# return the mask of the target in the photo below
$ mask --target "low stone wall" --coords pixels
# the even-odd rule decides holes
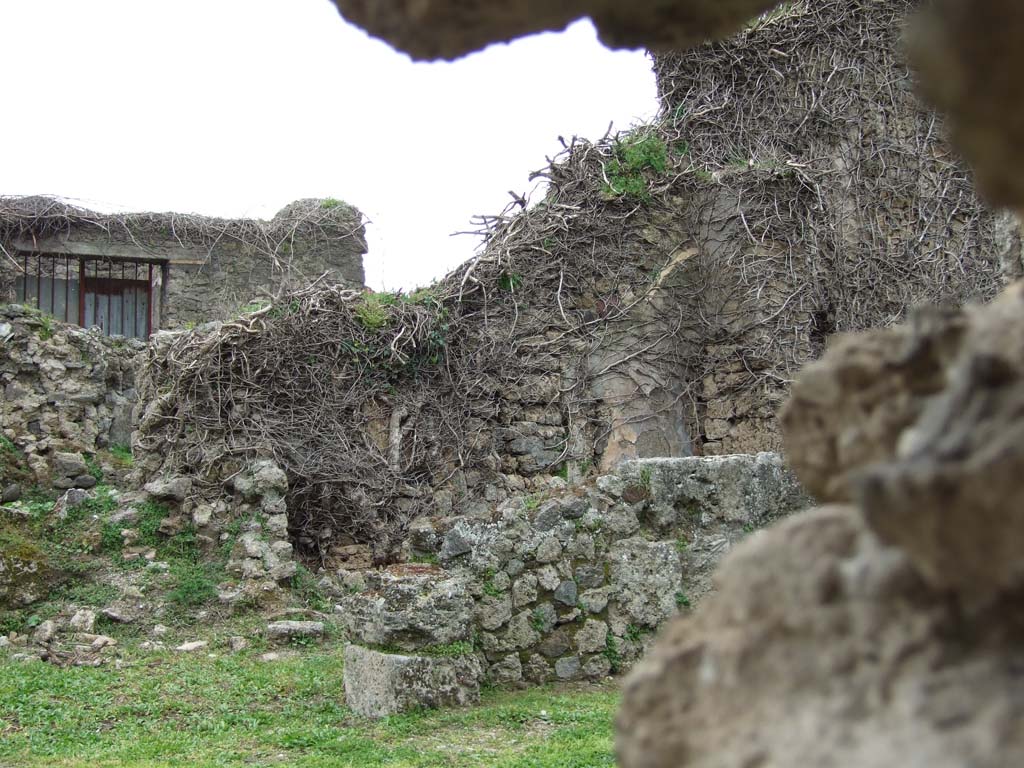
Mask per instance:
[[[544,499],[529,497],[503,501],[489,514],[448,518],[421,518],[414,523],[409,542],[411,559],[420,561],[362,574],[343,574],[348,593],[337,602],[338,617],[354,643],[405,654],[445,655],[460,651],[476,655],[483,664],[487,680],[495,684],[600,678],[624,668],[639,657],[658,627],[710,591],[710,573],[722,555],[753,530],[810,502],[777,454],[630,461],[587,487],[567,488]]]
[[[81,454],[92,454],[101,449],[130,443],[135,401],[135,359],[145,346],[134,340],[115,340],[46,318],[39,313],[17,305],[0,305],[0,382],[4,395],[0,410],[2,434],[25,458],[37,483],[70,488],[75,478],[88,474]]]

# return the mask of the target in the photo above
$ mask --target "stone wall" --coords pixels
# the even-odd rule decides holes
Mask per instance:
[[[94,454],[107,447],[129,445],[133,428],[133,411],[137,397],[135,386],[135,359],[145,346],[138,341],[108,339],[99,334],[59,323],[18,305],[0,305],[0,384],[3,388],[2,433],[24,456],[36,483],[51,484],[60,489],[93,482],[81,454]]]
[[[304,287],[316,280],[361,288],[365,279],[362,258],[367,249],[361,213],[346,205],[328,209],[335,217],[326,235],[322,228],[298,227],[274,246],[272,253],[237,238],[224,238],[209,250],[209,256],[199,263],[191,262],[172,263],[168,272],[159,327],[166,329],[188,327],[212,320],[224,320],[237,316],[242,307],[254,301],[258,303],[282,292]],[[321,205],[321,201],[299,201],[277,215],[288,218],[293,207]]]
[[[13,258],[0,260],[0,301],[15,301],[15,283],[27,255],[32,273],[35,255],[71,257],[70,276],[77,279],[79,257],[98,265],[98,276],[118,277],[124,264],[132,276],[132,261],[142,261],[140,278],[146,280],[152,263],[152,330],[191,327],[208,321],[235,318],[245,306],[318,281],[361,289],[364,279],[362,258],[367,249],[361,212],[338,200],[301,200],[288,205],[271,220],[240,219],[231,220],[170,213],[102,214],[80,209],[49,198],[27,198],[0,198],[0,243]],[[63,260],[57,274],[63,278]]]
[[[719,559],[736,542],[775,519],[806,505],[809,501],[776,454],[759,455],[629,461],[591,485],[553,489],[542,496],[519,496],[493,506],[489,512],[468,516],[421,518],[413,523],[409,544],[409,561],[377,571],[340,573],[343,591],[337,606],[338,616],[353,642],[390,652],[427,655],[460,646],[480,657],[488,680],[496,684],[601,678],[636,661],[657,629],[672,616],[687,610],[711,589],[709,574]]]

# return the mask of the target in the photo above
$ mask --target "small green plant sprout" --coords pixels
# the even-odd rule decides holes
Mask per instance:
[[[691,608],[691,603],[690,599],[682,590],[675,593],[675,602],[677,607],[681,610]]]
[[[301,308],[301,303],[296,299],[292,299],[291,301],[273,306],[267,313],[267,317],[275,319],[298,314]]]
[[[746,169],[753,168],[754,166],[753,160],[739,153],[735,153],[729,157],[727,163],[730,167],[740,169],[738,168]]]
[[[83,455],[84,461],[86,465],[89,476],[90,475],[99,483],[103,481],[104,477],[103,471],[99,464],[95,455],[87,453]]]
[[[242,305],[237,312],[242,315],[249,314],[263,310],[268,306],[268,302],[262,301],[253,301]]]
[[[345,205],[344,201],[331,197],[322,199],[320,203],[320,208],[324,210],[331,210]]]
[[[402,295],[402,300],[410,304],[425,306],[438,302],[436,291],[430,287],[417,289],[406,295]]]
[[[428,646],[417,652],[428,656],[447,658],[461,657],[471,655],[474,651],[474,643],[469,641],[456,641],[445,644],[439,644]]]
[[[389,320],[389,315],[387,307],[395,305],[398,301],[396,295],[385,293],[366,292],[355,308],[355,314],[361,325],[367,330],[374,331],[379,330],[386,326]]]
[[[523,499],[524,508],[528,511],[534,511],[539,508],[540,504],[540,499],[535,495],[529,495]]]
[[[439,559],[437,555],[432,553],[428,553],[426,554],[415,554],[408,559],[410,563],[429,565],[439,565]]]
[[[514,273],[504,272],[498,279],[498,287],[505,292],[514,293],[522,284],[524,279],[522,275],[518,273]]]
[[[17,446],[8,438],[0,433],[0,453],[16,454],[19,452]]]
[[[547,620],[543,612],[539,606],[533,610],[530,620],[530,625],[533,630],[541,634],[543,634],[548,628]]]
[[[605,169],[606,184],[604,193],[612,197],[626,197],[647,201],[651,198],[648,189],[648,174],[660,175],[666,171],[668,164],[668,151],[663,139],[653,134],[634,135],[616,144],[614,156]]]
[[[45,341],[51,339],[54,334],[54,320],[50,315],[42,314],[40,317],[41,327],[38,334],[39,339]]]
[[[644,488],[649,490],[651,486],[652,474],[651,467],[645,466],[640,469],[639,479],[640,483]]]
[[[614,674],[622,670],[622,659],[616,638],[610,632],[606,636],[605,648],[603,654],[610,664],[611,670]]]
[[[487,595],[493,597],[500,597],[503,593],[501,589],[497,587],[494,580],[496,575],[496,572],[494,568],[488,568],[484,574],[483,592]]]
[[[319,586],[314,576],[305,566],[300,564],[296,567],[296,572],[291,581],[291,590],[307,608],[317,611],[324,612],[331,610],[331,602]]]
[[[640,627],[633,624],[629,624],[626,629],[625,636],[628,640],[635,643],[640,641],[644,634],[644,630]]]
[[[680,553],[686,552],[688,548],[690,543],[685,535],[680,535],[676,540],[675,544],[676,550]]]

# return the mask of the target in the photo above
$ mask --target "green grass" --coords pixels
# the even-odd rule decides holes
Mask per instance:
[[[300,600],[305,607],[321,612],[330,612],[332,608],[332,602],[323,592],[317,584],[315,576],[303,565],[299,564],[291,583],[292,594]]]
[[[574,689],[542,688],[520,693],[485,691],[481,704],[473,708],[418,712],[371,722],[352,714],[344,705],[340,653],[309,651],[271,663],[260,662],[257,652],[227,655],[214,643],[209,650],[216,655],[159,653],[146,656],[126,653],[120,670],[113,667],[63,669],[43,663],[21,664],[0,660],[0,766],[126,767],[191,766],[198,768],[282,765],[315,768],[373,767],[456,768],[485,765],[501,768],[589,768],[614,765],[612,722],[619,694],[607,686]]]
[[[167,599],[179,606],[193,608],[204,605],[216,597],[216,584],[221,575],[217,566],[200,562],[192,562],[185,560],[179,560],[172,563],[170,568],[171,588],[167,594]]]
[[[113,459],[123,467],[130,467],[133,463],[133,457],[130,446],[119,444],[110,445],[109,453]]]
[[[120,596],[120,590],[110,584],[94,583],[86,583],[67,584],[59,588],[51,595],[52,599],[81,606],[104,607]]]
[[[451,643],[430,645],[415,650],[415,655],[443,658],[456,658],[471,655],[474,651],[474,643],[469,641],[456,641]],[[403,655],[409,654],[410,651],[395,646],[380,645],[372,647],[381,653]]]
[[[608,633],[606,636],[606,646],[603,654],[609,662],[613,673],[621,672],[622,666],[622,658],[618,642],[612,634]]]
[[[88,474],[92,476],[98,483],[102,483],[104,479],[104,474],[96,458],[93,454],[85,453],[87,454],[83,454],[84,460],[88,470]]]
[[[42,341],[46,341],[52,338],[54,334],[54,318],[46,314],[40,316],[41,326],[38,332],[38,336]]]

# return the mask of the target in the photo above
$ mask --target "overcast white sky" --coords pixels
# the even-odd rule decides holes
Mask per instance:
[[[542,35],[491,48],[455,63],[417,64],[344,22],[328,0],[0,0],[0,65],[7,95],[0,128],[0,194],[57,194],[98,209],[173,210],[224,216],[269,217],[292,199],[337,196],[359,207],[370,218],[367,281],[373,288],[412,288],[442,274],[472,255],[476,242],[472,237],[449,238],[476,213],[497,213],[509,201],[507,190],[529,191],[528,175],[559,149],[556,136],[601,136],[611,120],[621,129],[656,112],[655,86],[648,59],[642,52],[609,52],[598,43],[589,22],[578,23],[564,33]]]

